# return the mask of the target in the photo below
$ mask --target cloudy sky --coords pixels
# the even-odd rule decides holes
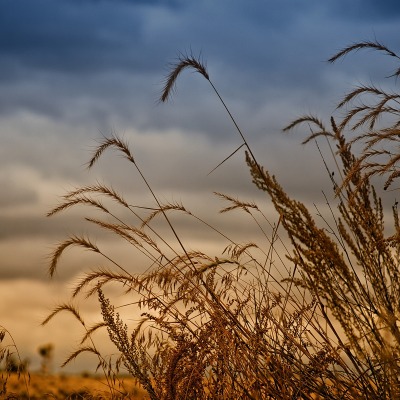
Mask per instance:
[[[297,116],[312,113],[327,121],[336,104],[348,89],[362,82],[374,82],[382,86],[396,84],[385,78],[398,67],[394,60],[377,53],[361,52],[332,65],[325,61],[343,47],[357,41],[377,39],[395,51],[400,51],[399,35],[400,5],[398,1],[351,0],[264,1],[248,0],[189,1],[179,0],[152,1],[106,0],[0,0],[0,323],[11,332],[23,357],[31,358],[33,368],[38,366],[37,347],[50,342],[55,344],[57,366],[77,344],[81,329],[71,317],[57,318],[44,328],[39,324],[55,305],[68,300],[73,284],[82,272],[97,265],[88,255],[73,249],[65,255],[54,280],[48,278],[48,255],[57,243],[72,234],[92,234],[127,262],[133,273],[147,267],[128,257],[121,246],[82,221],[82,212],[72,210],[49,219],[44,216],[69,189],[97,182],[110,183],[135,205],[153,205],[147,191],[132,167],[115,154],[108,154],[89,172],[85,165],[102,135],[119,134],[129,142],[136,160],[161,200],[167,202],[183,202],[192,211],[238,236],[251,234],[251,228],[239,220],[218,216],[217,211],[223,204],[211,194],[218,191],[247,199],[265,202],[273,222],[275,217],[263,196],[252,186],[243,153],[239,152],[209,176],[210,171],[241,144],[238,135],[208,83],[202,76],[187,71],[180,75],[174,97],[166,105],[158,102],[165,76],[180,54],[198,55],[207,65],[210,77],[239,123],[259,162],[276,174],[290,193],[308,203],[323,203],[322,190],[330,190],[316,147],[301,147],[300,143],[307,131],[285,136],[280,130]],[[193,238],[193,245],[213,252],[219,243],[185,221],[177,221],[186,237]],[[81,302],[88,318],[98,319],[96,302]],[[95,369],[96,360],[90,359],[71,365],[68,370]]]

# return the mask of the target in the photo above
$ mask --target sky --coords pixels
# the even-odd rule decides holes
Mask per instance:
[[[143,183],[130,165],[115,153],[107,153],[94,168],[87,170],[87,163],[102,137],[117,133],[128,142],[138,164],[160,199],[165,202],[181,202],[192,211],[236,236],[251,237],[254,228],[240,219],[218,215],[218,209],[225,205],[212,194],[216,191],[264,203],[273,221],[277,219],[267,199],[253,186],[241,150],[212,173],[207,174],[239,146],[241,141],[228,116],[206,80],[198,74],[186,70],[179,77],[173,97],[166,103],[158,102],[165,79],[173,64],[183,55],[197,56],[206,64],[210,77],[243,131],[259,162],[276,175],[290,194],[308,204],[324,204],[323,190],[329,191],[330,185],[315,146],[300,146],[308,131],[299,129],[292,135],[282,133],[282,128],[301,115],[313,114],[328,122],[338,102],[348,90],[358,84],[374,82],[382,87],[395,87],[396,81],[385,78],[399,68],[394,59],[368,51],[352,54],[332,65],[326,60],[345,46],[360,41],[377,40],[396,52],[400,50],[398,35],[400,3],[394,0],[377,1],[371,0],[283,0],[155,1],[103,0],[0,0],[0,324],[9,331],[17,345],[22,358],[29,358],[33,369],[39,366],[38,347],[51,342],[55,347],[54,369],[78,346],[82,329],[72,317],[59,315],[44,328],[39,323],[60,303],[69,301],[73,285],[82,273],[99,264],[90,255],[71,249],[63,258],[53,279],[48,276],[49,255],[58,243],[73,234],[90,235],[127,264],[134,274],[147,268],[116,240],[93,228],[81,218],[87,210],[71,210],[47,219],[46,213],[58,204],[65,193],[77,187],[98,182],[110,184],[136,205],[154,205]],[[178,218],[175,223],[192,245],[212,253],[224,246],[187,220]],[[75,301],[91,322],[99,319],[96,299]],[[98,362],[90,357],[71,364],[64,371],[94,370]],[[106,351],[111,351],[104,338],[99,337]],[[123,303],[126,299],[116,295],[115,304]]]

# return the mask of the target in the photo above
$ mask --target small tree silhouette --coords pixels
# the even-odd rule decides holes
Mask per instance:
[[[42,357],[41,368],[41,373],[45,375],[49,374],[51,372],[52,368],[52,364],[54,353],[53,354],[54,349],[54,345],[50,343],[49,344],[43,345],[38,348],[39,355]]]

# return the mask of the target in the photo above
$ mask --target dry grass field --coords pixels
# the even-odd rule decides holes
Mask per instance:
[[[113,398],[111,394],[104,377],[80,375],[50,375],[46,376],[38,373],[32,373],[28,382],[29,392],[28,396],[24,380],[22,376],[18,377],[18,374],[12,374],[9,378],[7,384],[7,393],[3,399],[29,399],[33,400],[46,399],[108,399]],[[121,392],[114,395],[114,398],[136,400],[149,398],[145,392],[136,386],[133,379],[129,377],[124,377],[119,383],[115,382],[115,388]],[[0,377],[0,386],[3,383]]]

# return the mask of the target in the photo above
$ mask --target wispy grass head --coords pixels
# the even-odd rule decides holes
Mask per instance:
[[[185,55],[181,54],[178,58],[177,63],[173,64],[170,72],[166,78],[162,93],[160,100],[162,102],[166,102],[170,96],[173,91],[178,77],[181,72],[186,68],[193,68],[197,72],[204,76],[209,81],[209,76],[205,65],[198,56],[197,58],[192,55]]]
[[[339,59],[344,57],[348,54],[355,51],[357,52],[363,49],[370,49],[383,52],[385,54],[395,58],[400,59],[400,57],[394,52],[384,45],[377,41],[364,41],[355,43],[344,48],[337,53],[328,60],[328,62],[333,63]],[[391,75],[388,77],[400,77],[400,67]]]
[[[346,47],[331,57],[328,61],[332,63],[345,56],[351,52],[356,51],[363,49],[371,49],[379,51],[382,51],[388,55],[397,58],[399,58],[397,54],[392,51],[382,44],[377,41],[371,42],[373,41],[364,41],[355,43]]]
[[[106,149],[110,147],[113,147],[122,152],[126,158],[134,164],[135,162],[132,154],[131,153],[127,143],[125,142],[119,137],[113,135],[109,138],[105,137],[104,139],[100,144],[93,155],[88,164],[88,168],[91,168],[97,161]]]

